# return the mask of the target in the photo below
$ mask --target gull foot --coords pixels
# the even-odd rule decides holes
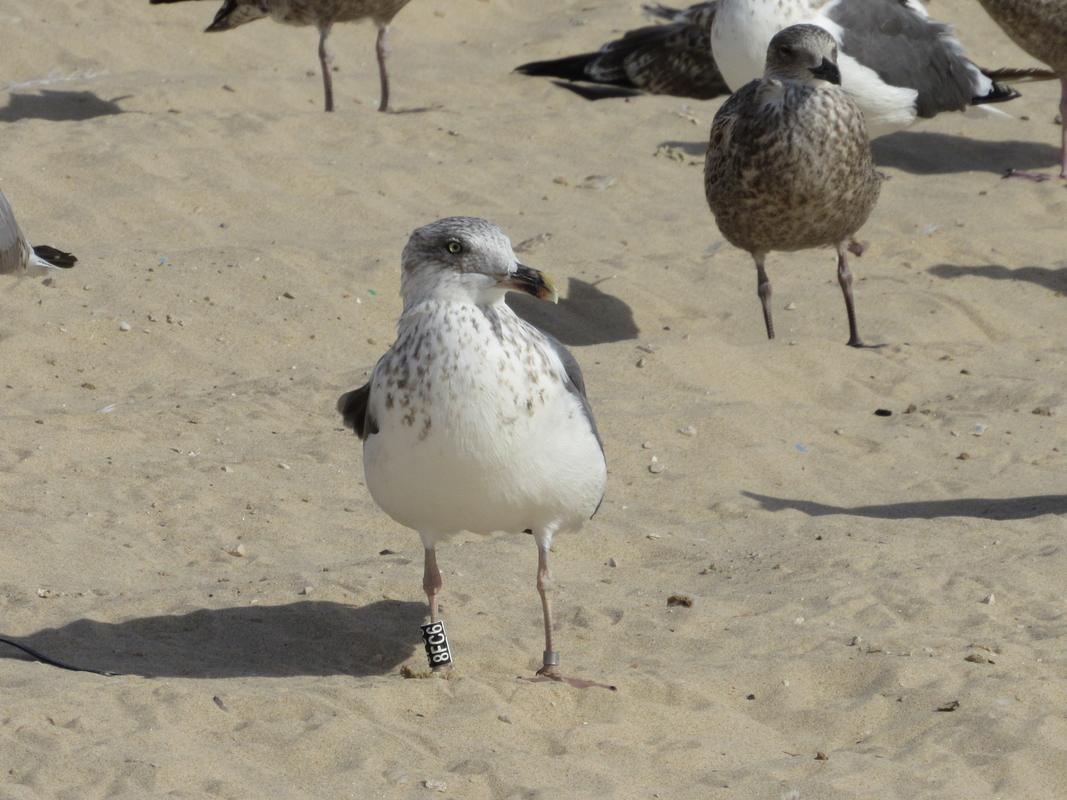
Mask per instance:
[[[1053,176],[1045,173],[1035,173],[1011,169],[1007,169],[1002,177],[1004,179],[1019,178],[1031,181],[1031,182],[1040,183],[1052,180]]]

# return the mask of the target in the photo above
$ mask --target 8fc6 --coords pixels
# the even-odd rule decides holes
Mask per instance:
[[[425,624],[421,626],[429,667],[433,668],[446,666],[452,664],[452,657],[443,622],[439,621]]]

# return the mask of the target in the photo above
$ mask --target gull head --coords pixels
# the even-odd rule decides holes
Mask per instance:
[[[838,44],[829,32],[819,26],[808,24],[797,24],[784,29],[775,35],[768,46],[765,73],[765,77],[814,85],[826,83],[841,85],[841,75],[837,64],[838,56]]]
[[[506,291],[516,290],[556,303],[558,296],[551,280],[546,274],[522,264],[517,259],[509,239],[497,225],[484,219],[472,217],[448,217],[414,230],[403,252],[401,292],[406,307],[426,299],[449,300],[486,305],[502,302]]]

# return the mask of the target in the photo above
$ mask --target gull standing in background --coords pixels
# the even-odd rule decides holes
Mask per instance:
[[[14,213],[5,196],[0,191],[0,274],[10,274],[21,276],[42,274],[46,270],[72,268],[77,261],[76,256],[46,245],[30,246],[15,218]]]
[[[598,509],[606,484],[606,460],[577,362],[558,341],[522,320],[503,302],[507,291],[518,291],[555,302],[557,294],[547,275],[518,263],[508,237],[492,222],[472,217],[450,217],[415,230],[402,253],[402,308],[396,341],[376,365],[367,384],[340,397],[338,411],[364,442],[363,460],[367,487],[377,504],[396,521],[419,532],[424,548],[424,585],[432,623],[439,620],[438,597],[442,584],[435,544],[457,533],[532,532],[538,548],[537,588],[542,602],[545,643],[541,675],[559,679],[559,657],[553,643],[548,554],[555,533],[579,529]]]
[[[381,89],[379,111],[389,111],[389,82],[386,61],[387,52],[386,37],[389,25],[394,17],[411,0],[226,0],[205,32],[225,31],[267,16],[279,22],[298,26],[315,25],[319,32],[319,57],[325,96],[325,111],[333,112],[333,95],[330,68],[333,61],[326,44],[333,23],[360,21],[368,18],[373,20],[378,29],[376,49]],[[188,0],[150,0],[151,4],[184,2]]]
[[[1067,0],[979,0],[989,15],[1019,47],[1037,59],[1048,64],[1058,76],[1061,83],[1060,114],[1062,129],[1060,178],[1067,178]],[[1039,181],[1046,180],[1051,176],[1012,171],[1006,177],[1019,176]]]
[[[874,170],[865,121],[858,104],[841,87],[837,45],[832,35],[816,25],[794,25],[776,34],[768,46],[764,78],[746,84],[723,104],[713,121],[705,166],[705,195],[721,232],[730,243],[749,252],[756,263],[758,294],[761,299],[768,338],[774,339],[770,283],[763,266],[767,253],[830,246],[837,248],[839,282],[844,295],[850,330],[849,346],[863,347],[857,328],[846,245],[871,214],[879,195],[881,179]]]
[[[929,118],[946,111],[963,111],[969,107],[1012,100],[1019,93],[994,81],[1052,79],[1054,75],[1038,70],[1012,70],[983,71],[963,55],[962,47],[949,26],[933,21],[918,0],[719,0],[711,33],[713,57],[728,85],[735,90],[762,75],[767,44],[778,31],[792,24],[811,23],[830,31],[840,49],[841,85],[862,108],[872,138],[907,127],[919,117]]]

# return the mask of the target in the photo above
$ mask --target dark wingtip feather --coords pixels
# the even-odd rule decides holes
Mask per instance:
[[[60,268],[67,269],[73,267],[77,262],[77,257],[70,253],[62,251],[47,245],[38,245],[33,248],[35,255],[46,261],[53,266]]]
[[[975,97],[971,99],[971,105],[991,104],[1010,101],[1021,96],[1019,92],[1010,86],[1000,83],[994,82],[989,93],[980,97]]]
[[[370,383],[344,394],[338,399],[337,410],[342,416],[344,425],[352,429],[360,439],[365,439],[367,436],[378,432],[377,425],[368,412],[368,406],[370,395]]]
[[[567,80],[578,81],[588,80],[586,73],[586,67],[591,60],[597,57],[598,53],[585,53],[553,60],[530,62],[516,67],[515,71],[525,75],[554,77]]]

